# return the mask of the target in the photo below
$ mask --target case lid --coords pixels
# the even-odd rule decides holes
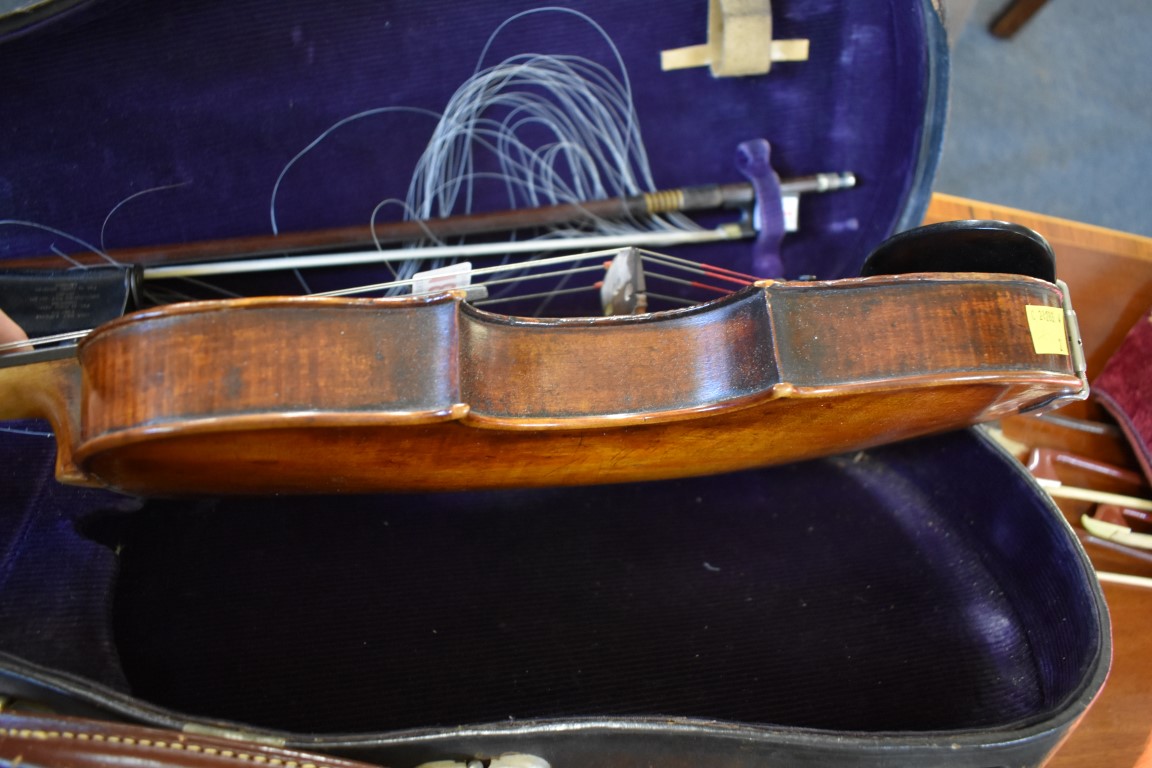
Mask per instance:
[[[634,108],[635,135],[624,104],[590,116],[587,105],[560,110],[589,118],[596,137],[584,143],[601,151],[624,148],[644,153],[652,173],[633,172],[640,185],[662,188],[743,180],[734,163],[738,145],[748,139],[768,139],[776,172],[784,178],[829,171],[851,171],[859,181],[854,190],[805,197],[800,205],[801,229],[783,242],[786,276],[853,277],[866,253],[892,232],[919,223],[926,205],[945,118],[946,48],[939,19],[927,0],[858,3],[794,0],[772,4],[771,31],[775,41],[808,40],[808,60],[775,62],[767,74],[716,78],[708,68],[661,70],[661,52],[703,43],[710,30],[706,0],[669,4],[655,0],[548,9],[523,1],[460,5],[446,0],[402,4],[357,0],[333,5],[251,0],[222,4],[104,0],[67,8],[0,41],[0,69],[6,73],[0,132],[0,258],[86,250],[83,244],[112,249],[367,224],[382,201],[405,199],[423,153],[443,112],[460,116],[460,88],[479,70],[506,62],[539,63],[538,54],[584,70],[587,83],[612,84]],[[538,203],[553,195],[594,196],[621,184],[606,171],[584,173],[576,190],[568,169],[578,159],[548,145],[554,125],[539,125],[520,135],[536,148],[528,163],[545,159],[560,176],[534,190]],[[484,176],[499,171],[481,147],[474,167],[436,164],[455,183],[470,171],[480,174],[468,204],[477,211],[525,204],[524,190]],[[744,242],[696,248],[691,256],[750,271],[750,245]],[[300,292],[297,277],[260,277],[258,292]],[[315,290],[346,286],[353,276],[308,273]],[[549,85],[541,69],[520,92]],[[399,218],[400,205],[383,204],[379,219]],[[505,119],[521,105],[486,113]],[[610,98],[601,92],[592,99],[604,108]],[[506,161],[516,148],[498,151]],[[455,211],[467,206],[462,192]]]

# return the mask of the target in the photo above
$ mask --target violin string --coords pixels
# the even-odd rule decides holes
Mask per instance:
[[[242,298],[243,295],[234,291],[228,290],[214,283],[200,280],[189,277],[186,277],[181,280],[189,284],[217,294],[226,298]]]
[[[596,95],[588,104],[578,103],[561,112],[561,116],[580,116],[582,107],[591,107],[595,114],[601,114],[600,105],[610,108],[606,120],[598,123],[604,131],[601,135],[616,135],[624,137],[623,152],[617,152],[615,162],[603,163],[603,167],[610,172],[616,169],[627,171],[633,167],[639,172],[638,183],[631,188],[637,191],[654,188],[654,183],[640,136],[637,116],[633,106],[631,83],[620,51],[606,30],[589,16],[571,8],[549,6],[525,11],[508,18],[490,36],[477,62],[476,72],[479,73],[489,50],[505,28],[525,18],[539,14],[566,14],[586,24],[600,37],[609,51],[619,79],[606,68],[581,57],[569,56],[552,58],[551,63],[569,65],[580,73],[575,77],[561,79],[563,85],[572,82],[590,84]],[[580,146],[619,148],[621,143],[598,144],[594,141]],[[543,59],[535,55],[531,60],[538,62]]]
[[[695,288],[699,288],[725,295],[732,292],[729,289],[723,288],[685,279],[663,274],[646,271],[644,276],[649,279],[654,279]]]
[[[544,315],[552,301],[560,295],[565,295],[569,289],[565,288],[573,277],[573,273],[570,269],[567,274],[562,277],[552,289],[550,293],[541,299],[534,311],[532,316],[539,317]]]
[[[143,291],[144,297],[149,304],[156,306],[179,302],[192,301],[196,300],[196,297],[182,292],[170,286],[164,286],[160,287],[151,287]]]
[[[305,295],[309,295],[314,292],[304,276],[301,270],[295,269],[291,272],[302,288]]]
[[[154,282],[146,282],[142,292],[146,305],[157,306],[178,302],[195,301],[203,297],[203,293],[195,295],[178,290],[170,283],[177,282],[182,284],[186,283],[200,289],[205,292],[229,299],[243,298],[242,294],[228,290],[212,282],[181,277],[169,282],[169,284],[161,285]]]
[[[27,346],[32,346],[53,344],[78,340],[88,335],[92,329],[85,329],[76,331],[14,341],[7,342],[0,344],[0,352],[5,352],[18,349]]]
[[[659,264],[679,271],[702,276],[727,283],[739,285],[746,285],[753,281],[745,279],[734,278],[726,275],[719,275],[711,272],[704,268],[695,268],[677,264],[671,264],[654,259],[645,261],[645,265]]]
[[[568,8],[544,7],[517,14],[503,21],[487,39],[472,74],[449,99],[411,175],[406,200],[389,197],[376,203],[368,220],[374,234],[378,215],[387,207],[398,206],[404,220],[422,221],[449,215],[472,213],[477,199],[498,190],[510,209],[637,194],[655,189],[632,99],[631,85],[619,49],[601,25],[583,13]],[[590,59],[572,55],[518,54],[488,67],[485,62],[497,39],[519,21],[538,14],[561,14],[587,26],[603,40],[614,70]],[[581,236],[589,233],[625,235],[640,231],[696,231],[702,229],[682,214],[612,222],[592,217],[579,227],[560,226],[538,236],[544,239]],[[431,116],[430,112],[402,107],[387,107],[360,112],[331,125],[288,162],[275,183],[269,208],[273,232],[279,232],[275,200],[292,166],[347,123],[374,115],[411,111]],[[384,262],[394,281],[408,279],[419,270],[443,267],[465,257],[448,252],[431,254],[429,258]],[[425,243],[447,246],[429,233]],[[510,254],[499,254],[506,262]]]
[[[545,291],[512,296],[476,300],[476,301],[469,302],[477,306],[525,300],[548,299],[557,295],[568,295],[578,293],[582,293],[597,290],[595,286],[589,285],[570,288],[555,288]]]
[[[276,201],[281,187],[290,170],[307,155],[330,136],[346,125],[356,121],[383,114],[414,114],[439,119],[440,115],[430,110],[415,107],[397,106],[388,106],[364,110],[343,118],[330,126],[289,160],[283,167],[273,185],[269,206],[269,216],[273,234],[279,234],[279,224],[276,213]]]
[[[599,26],[580,14],[603,35],[621,69],[622,84],[601,65],[575,56],[516,56],[488,70],[481,70],[455,94],[418,168],[412,189],[419,191],[421,178],[428,178],[423,187],[430,201],[439,202],[438,208],[426,203],[419,211],[424,217],[451,212],[463,180],[460,170],[471,171],[477,147],[492,151],[507,179],[510,202],[515,205],[536,205],[636,193],[654,188],[653,178],[644,153],[627,78],[618,50]],[[522,127],[543,128],[551,133],[554,141],[532,146],[517,133]],[[445,145],[459,152],[448,161],[439,161]],[[501,121],[480,117],[504,109]],[[470,196],[474,189],[467,185],[464,192]],[[446,193],[437,192],[436,186],[446,189]]]
[[[669,254],[643,251],[645,258],[664,263],[670,266],[678,264],[684,268],[704,271],[717,276],[726,275],[743,284],[754,282],[764,278],[746,273],[740,272],[714,264],[690,260]]]
[[[664,294],[650,291],[645,291],[646,295],[650,298],[655,298],[669,303],[680,304],[687,306],[695,306],[698,302],[683,297]]]
[[[0,226],[18,226],[36,229],[47,232],[74,242],[86,250],[100,257],[110,265],[120,266],[120,264],[100,248],[74,235],[59,229],[33,221],[14,219],[0,219]]]
[[[736,273],[729,270],[719,271],[712,269],[706,264],[689,262],[679,259],[669,259],[659,255],[644,255],[643,259],[646,264],[658,264],[673,269],[709,277],[716,280],[741,285],[746,285],[759,279],[754,276]]]
[[[430,229],[423,219],[415,217],[414,213],[406,201],[395,198],[386,198],[378,203],[373,209],[370,218],[370,229],[375,246],[378,251],[385,250],[379,239],[376,228],[376,218],[379,212],[387,205],[393,205],[400,206],[402,210],[402,220],[416,221],[420,227],[425,232],[426,240],[434,243],[438,246],[445,245]],[[385,265],[392,275],[394,280],[400,280],[401,276],[391,261],[385,261]]]
[[[86,267],[75,259],[65,253],[53,242],[49,247],[52,252],[70,263],[73,267],[82,269]]]
[[[634,194],[656,188],[640,135],[627,72],[619,50],[605,30],[587,15],[571,9],[549,7],[531,10],[508,18],[487,40],[473,75],[454,93],[412,178],[408,203],[420,218],[452,214],[463,199],[464,212],[470,212],[478,181],[486,177],[474,170],[482,163],[481,153],[487,152],[500,170],[508,207],[536,206]],[[485,68],[485,60],[496,39],[516,21],[539,13],[564,13],[590,26],[606,44],[620,77],[602,65],[581,56],[521,54]],[[596,220],[580,228],[556,227],[542,238],[583,236],[588,228],[597,233],[627,234],[641,230],[699,229],[685,217],[673,221],[656,216],[644,222]],[[401,268],[401,274],[412,274],[415,264]],[[557,292],[565,290],[566,277],[554,287]],[[537,310],[540,314],[551,300],[547,297]],[[539,139],[541,128],[549,138]]]
[[[478,299],[470,302],[478,306],[517,301],[543,299],[542,307],[547,307],[547,301],[556,296],[600,290],[601,282],[569,288],[562,284],[578,274],[608,270],[609,263],[604,258],[618,254],[618,249],[587,253],[572,254],[529,262],[530,269],[597,259],[597,264],[491,279],[477,284],[485,287],[513,282],[520,283],[530,280],[561,277],[561,285],[539,292]],[[21,349],[28,346],[35,347],[78,341],[91,333],[91,329],[70,332],[14,341],[0,344],[0,354]],[[682,279],[647,269],[643,272],[646,278],[666,281],[712,291],[724,295],[731,293],[733,289]],[[525,263],[515,264],[499,264],[470,271],[470,276],[524,272]],[[676,304],[692,305],[698,303],[691,299],[645,290],[647,296]],[[408,279],[375,285],[376,291],[415,286],[419,280]],[[325,297],[345,295],[355,292],[370,292],[364,287],[309,295],[313,297]],[[640,255],[643,262],[662,264],[662,254],[641,250]],[[691,270],[693,262],[677,258],[674,266]],[[409,294],[409,296],[435,296],[440,290]],[[203,283],[203,287],[221,291],[219,287]],[[165,287],[159,291],[177,294],[172,289]],[[707,274],[707,269],[694,270]],[[749,277],[746,285],[756,278]]]
[[[560,277],[567,279],[577,274],[606,270],[607,264],[605,260],[618,254],[619,248],[599,251],[572,254],[513,264],[501,264],[469,270],[469,279],[512,272],[513,276],[486,280],[475,284],[487,286],[515,283],[541,278]],[[395,296],[395,289],[411,288],[419,282],[419,278],[407,278],[402,280],[312,294],[318,297],[334,297],[368,293],[382,293]],[[725,294],[732,293],[731,288],[684,280],[646,269],[645,275]],[[669,266],[692,270],[699,274],[710,275],[705,265],[678,258]],[[598,260],[600,264],[581,267],[568,267],[534,274],[530,270],[553,266],[568,265],[589,260]],[[638,249],[642,261],[663,264],[663,255],[650,251]],[[743,286],[748,285],[759,278],[748,275],[744,280],[712,275]],[[509,300],[531,298],[519,295],[505,297]],[[570,292],[558,285],[558,290]],[[489,302],[495,299],[484,299]]]
[[[584,267],[571,267],[561,270],[555,270],[531,274],[525,274],[514,277],[492,279],[484,282],[483,285],[488,288],[511,283],[520,283],[533,280],[567,276],[591,272],[604,271],[603,263]],[[529,298],[526,296],[508,296],[509,301],[519,298]]]
[[[369,218],[375,236],[376,217],[387,207],[399,206],[404,219],[418,221],[456,213],[471,213],[478,197],[491,199],[493,184],[508,201],[508,208],[528,207],[638,194],[656,189],[633,102],[630,80],[619,49],[602,26],[583,13],[568,8],[544,7],[509,16],[486,40],[471,77],[461,84],[440,114],[419,107],[391,106],[364,110],[334,122],[283,165],[268,200],[272,233],[280,233],[277,200],[294,167],[318,146],[349,123],[377,116],[422,116],[435,120],[434,130],[410,177],[407,199],[387,198],[374,205]],[[618,221],[592,217],[584,224],[555,227],[529,240],[511,239],[517,248],[494,248],[503,264],[515,253],[577,249],[611,245],[602,238],[647,232],[653,246],[672,245],[682,238],[659,235],[682,235],[683,243],[730,239],[732,233],[701,228],[685,215],[670,214]],[[497,40],[525,18],[541,14],[559,14],[586,26],[603,41],[610,66],[576,55],[516,54],[492,66],[485,63]],[[430,236],[413,248],[385,250],[377,240],[376,247],[397,291],[419,270],[448,265],[475,254],[439,240]],[[63,236],[116,265],[104,249],[107,224],[122,207],[145,194],[186,186],[186,181],[138,191],[118,202],[105,217],[100,230],[100,248],[54,228],[16,220],[0,220],[0,224],[18,224],[35,227]],[[299,270],[307,263],[269,263],[269,269],[292,269],[306,295],[314,292]],[[168,274],[148,274],[150,279],[209,275],[209,271],[184,273],[178,269]],[[204,281],[189,281],[190,285],[222,295],[236,295]],[[427,242],[445,246],[444,251],[415,255]],[[593,232],[590,242],[557,243],[565,239],[586,236]],[[500,281],[510,291],[515,282],[510,278]],[[562,278],[555,287],[563,290],[568,278]]]
[[[601,260],[618,254],[618,248],[596,251],[570,254],[511,264],[505,263],[469,270],[470,277],[483,276],[523,270],[528,265],[533,268],[537,268],[571,264],[586,260],[595,259]],[[333,297],[375,292],[387,292],[395,288],[405,288],[413,286],[418,279],[405,278],[400,280],[317,293],[311,295],[322,297]]]
[[[163,185],[141,190],[126,197],[117,203],[106,215],[100,229],[100,242],[101,250],[106,251],[107,249],[105,237],[107,227],[114,214],[124,206],[130,202],[140,197],[156,192],[179,188],[186,186],[191,182],[185,181]]]
[[[518,189],[526,194],[527,204],[541,204],[545,201],[535,194],[536,190],[587,199],[607,195],[604,175],[615,175],[618,188],[628,189],[627,179],[620,178],[620,170],[627,170],[626,161],[617,150],[611,158],[600,145],[613,138],[610,127],[624,115],[597,115],[598,108],[612,95],[594,93],[578,99],[567,91],[573,84],[582,83],[576,67],[563,68],[559,74],[552,67],[560,58],[546,59],[534,57],[529,60],[511,60],[487,72],[474,91],[466,86],[452,101],[441,126],[446,126],[447,135],[434,136],[425,160],[435,168],[434,160],[443,143],[456,142],[464,154],[465,167],[470,167],[472,159],[468,155],[476,145],[492,148],[491,143],[479,141],[485,125],[495,125],[496,154],[509,181],[518,185],[509,189],[514,193]],[[542,126],[552,134],[556,142],[535,150],[518,137],[515,131],[525,125]],[[501,123],[479,119],[478,114],[502,108],[507,108],[509,116]],[[449,185],[449,195],[427,195],[432,200],[441,199],[441,216],[452,210],[454,185]],[[559,184],[558,160],[567,164],[569,184]],[[528,87],[545,89],[549,98],[534,96]],[[574,123],[569,117],[574,114],[585,118],[585,123]],[[492,79],[502,88],[513,89],[507,92],[493,90]],[[424,215],[436,215],[432,208],[425,208]],[[433,175],[431,179],[439,183],[444,180]],[[463,113],[459,119],[451,119],[457,112]],[[450,176],[446,180],[451,183],[458,180]],[[454,166],[444,165],[451,172]]]
[[[349,253],[278,257],[156,267],[145,269],[145,279],[167,279],[175,277],[220,275],[332,266],[334,261],[344,266],[375,264],[389,261],[426,260],[425,268],[434,268],[437,259],[458,259],[494,255],[536,254],[546,252],[598,249],[617,249],[639,244],[649,247],[662,247],[743,239],[738,227],[721,226],[692,232],[651,232],[641,237],[634,235],[587,236],[573,239],[557,238],[491,243],[469,243],[439,247],[412,247]]]

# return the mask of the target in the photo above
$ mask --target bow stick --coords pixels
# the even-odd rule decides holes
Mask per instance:
[[[360,249],[387,244],[491,234],[559,226],[581,226],[600,220],[640,219],[667,213],[731,209],[750,210],[756,199],[752,182],[682,187],[630,196],[422,220],[339,228],[316,231],[118,250],[107,253],[77,253],[69,256],[78,266],[95,266],[109,263],[140,264],[156,269],[163,265],[194,264],[229,259],[230,263],[284,255]],[[607,239],[578,239],[567,246],[532,240],[533,245],[501,243],[449,247],[465,249],[451,252],[415,249],[336,255],[330,253],[304,261],[267,267],[275,269],[354,264],[421,257],[418,250],[427,258],[471,256],[529,250],[606,248],[627,245],[665,246],[683,242],[694,242],[752,236],[751,216],[746,216],[740,232],[730,227],[698,232],[661,232],[639,233]],[[781,192],[784,197],[852,188],[857,181],[853,173],[820,173],[781,182]],[[4,260],[5,268],[42,268],[59,267],[59,255]],[[227,272],[259,271],[232,265]],[[186,276],[172,271],[153,275],[159,277]],[[207,268],[194,274],[209,274]]]

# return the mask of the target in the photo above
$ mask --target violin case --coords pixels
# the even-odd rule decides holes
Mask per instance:
[[[1055,750],[1102,686],[1110,658],[1108,617],[1089,563],[1064,519],[1021,466],[977,430],[964,430],[846,455],[724,476],[590,487],[385,496],[143,499],[56,483],[53,441],[42,423],[11,422],[0,433],[0,687],[14,713],[0,715],[0,752],[11,761],[17,738],[33,764],[92,764],[98,761],[323,763],[300,752],[403,768],[433,761],[499,765],[513,752],[523,765],[584,766],[1035,766]],[[543,10],[526,2],[321,2],[95,0],[31,5],[5,17],[0,45],[0,134],[0,256],[7,261],[76,247],[76,241],[134,247],[268,233],[270,194],[286,166],[273,209],[284,230],[313,230],[364,222],[377,200],[402,194],[433,121],[392,107],[438,111],[479,62],[529,52],[578,53],[626,71],[654,175],[661,187],[740,179],[732,158],[741,141],[767,137],[779,176],[851,170],[856,188],[802,199],[799,230],[782,239],[785,276],[854,277],[871,248],[923,218],[943,131],[948,52],[937,8],[925,0],[780,0],[772,5],[773,38],[810,40],[808,60],[775,63],[767,75],[716,77],[706,68],[662,72],[659,52],[705,42],[710,8],[705,1],[577,2]],[[696,256],[749,272],[753,243],[703,246]],[[267,275],[264,292],[300,292],[293,276]],[[348,275],[309,276],[317,290]]]

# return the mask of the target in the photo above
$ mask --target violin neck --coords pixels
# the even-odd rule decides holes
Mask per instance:
[[[73,354],[65,358],[0,368],[0,420],[43,419],[50,422],[58,444],[56,475],[61,481],[76,485],[97,485],[73,462],[73,449],[80,437],[80,410],[81,374],[78,362]]]

